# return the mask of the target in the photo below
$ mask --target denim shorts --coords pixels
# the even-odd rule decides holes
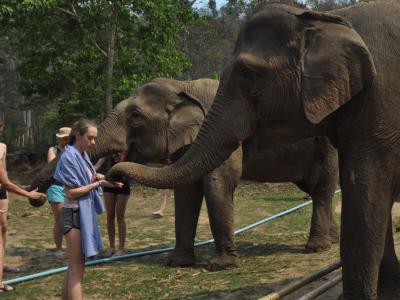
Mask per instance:
[[[79,208],[64,208],[66,207],[62,208],[61,213],[60,220],[62,233],[65,235],[66,234],[72,229],[74,228],[76,229],[80,229],[80,213]]]

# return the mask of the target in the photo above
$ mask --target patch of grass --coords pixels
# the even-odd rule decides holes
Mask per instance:
[[[205,269],[209,258],[215,254],[213,245],[197,248],[196,252],[197,265],[192,268],[171,268],[165,266],[167,254],[136,258],[88,268],[84,280],[85,299],[216,299],[232,297],[236,299],[254,299],[270,292],[275,286],[314,270],[331,262],[338,258],[338,245],[325,253],[304,254],[304,245],[307,241],[311,215],[311,205],[296,212],[265,224],[237,236],[236,240],[241,260],[241,268],[217,272],[209,272]],[[24,271],[19,276],[66,265],[64,261],[55,260],[53,251],[52,232],[53,220],[50,207],[46,204],[40,208],[30,208],[26,202],[17,200],[12,203],[10,209],[13,216],[10,222],[7,255],[7,263],[18,266]],[[175,244],[174,221],[174,207],[172,197],[168,202],[165,216],[161,219],[153,219],[150,213],[158,208],[164,191],[139,186],[135,187],[127,207],[127,251],[133,251],[169,247]],[[239,228],[304,202],[304,194],[292,184],[263,184],[251,182],[241,182],[235,193],[235,228]],[[15,292],[2,295],[2,299],[60,299],[63,274],[56,275],[20,284]],[[206,206],[204,202],[201,212],[196,240],[202,240],[212,238],[209,227]],[[105,223],[105,216],[101,215],[99,219],[105,245],[108,246]],[[335,196],[335,207],[339,200],[339,196]]]

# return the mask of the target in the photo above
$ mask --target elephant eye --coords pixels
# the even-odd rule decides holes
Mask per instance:
[[[142,115],[137,111],[130,111],[128,117],[128,122],[131,127],[136,128],[140,127],[145,124],[145,121]]]

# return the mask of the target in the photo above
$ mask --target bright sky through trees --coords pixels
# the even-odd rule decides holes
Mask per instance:
[[[196,7],[201,8],[199,7],[204,7],[208,5],[208,0],[197,0],[195,4],[193,5]],[[216,0],[217,8],[217,9],[221,9],[219,8],[224,5],[229,1],[225,0]]]

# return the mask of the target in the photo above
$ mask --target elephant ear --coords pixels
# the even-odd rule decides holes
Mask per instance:
[[[199,99],[186,92],[178,92],[176,95],[178,96],[178,100],[174,101],[173,105],[169,105],[166,112],[169,114],[168,125],[168,153],[171,155],[179,149],[187,145],[190,145],[195,139],[204,119],[206,112],[206,108]]]
[[[344,19],[332,15],[314,12],[305,12],[299,16],[305,20],[305,25],[302,62],[302,78],[301,89],[304,112],[308,120],[314,124],[319,123],[326,117],[348,101],[371,83],[376,72],[372,57],[367,47],[360,36]]]

